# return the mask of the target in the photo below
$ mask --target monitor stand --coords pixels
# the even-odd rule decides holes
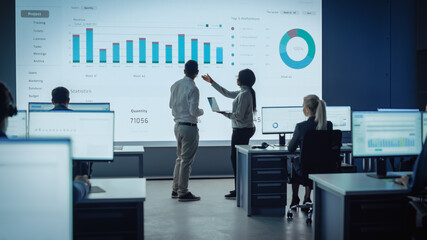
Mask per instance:
[[[391,178],[397,178],[402,177],[399,175],[391,173],[387,173],[386,164],[387,159],[385,158],[376,158],[376,173],[373,173],[367,174],[367,176],[376,178],[380,179]]]
[[[279,146],[285,146],[286,145],[286,141],[284,140],[286,140],[285,135],[284,133],[280,133],[279,136]]]

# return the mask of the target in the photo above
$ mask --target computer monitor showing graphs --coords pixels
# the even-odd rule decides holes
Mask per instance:
[[[114,119],[114,112],[92,112],[70,111],[29,111],[29,138],[50,137],[58,137],[62,138],[67,137],[71,138],[72,146],[72,156],[74,160],[105,161],[113,161]]]
[[[262,107],[262,133],[265,134],[293,133],[295,129],[296,124],[303,121],[307,119],[303,112],[303,107]]]
[[[27,112],[24,110],[19,110],[16,115],[8,118],[8,126],[6,131],[6,135],[7,135],[9,139],[25,139],[27,136]]]
[[[69,109],[77,111],[110,111],[110,103],[70,103],[68,106]],[[45,102],[30,102],[29,105],[29,111],[48,111],[53,109],[54,107],[55,106],[51,103]]]
[[[379,108],[376,110],[383,112],[419,112],[419,109],[405,109],[389,108]]]
[[[348,131],[351,131],[351,107],[349,106],[327,106],[326,109],[327,116],[327,120],[332,122],[334,131],[335,130]]]
[[[70,140],[60,140],[0,140],[0,175],[3,180],[0,183],[0,232],[0,239],[57,239],[72,240],[72,186]]]
[[[422,146],[421,139],[421,112],[373,112],[352,112],[353,154],[354,157],[375,157],[398,156],[403,156],[418,155],[421,151]]]
[[[426,141],[427,135],[427,112],[423,112],[423,136],[422,138],[424,143]]]

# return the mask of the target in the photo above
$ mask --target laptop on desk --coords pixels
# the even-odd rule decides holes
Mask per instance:
[[[215,97],[208,97],[208,100],[210,105],[213,112],[224,113],[231,113],[231,111],[226,111],[220,110],[216,100]]]

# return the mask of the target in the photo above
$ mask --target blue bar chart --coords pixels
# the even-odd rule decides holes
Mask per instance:
[[[395,147],[411,147],[415,146],[415,141],[414,139],[406,138],[396,138],[392,139],[370,139],[368,142],[368,147],[372,148],[376,148]]]
[[[198,39],[191,39],[191,59],[195,61],[198,61]]]
[[[133,40],[127,40],[126,43],[126,54],[127,52],[126,58],[126,62],[129,63],[133,63]]]
[[[83,33],[76,34],[72,34],[72,54],[71,58],[73,63],[81,63],[81,59],[86,59],[86,63],[94,63],[95,61],[101,63],[124,63],[131,64],[135,63],[144,64],[150,63],[157,64],[163,63],[170,64],[183,64],[190,59],[198,62],[203,60],[203,64],[224,64],[224,47],[214,44],[210,41],[204,41],[199,38],[189,38],[186,43],[186,34],[181,33],[177,34],[169,34],[172,36],[176,36],[175,40],[163,36],[153,37],[153,39],[147,39],[147,37],[138,37],[134,40],[129,38],[116,41],[117,39],[112,41],[112,49],[104,44],[109,40],[104,40],[100,37],[96,37],[97,41],[94,42],[94,28],[84,28]],[[104,35],[96,31],[97,34]],[[199,40],[201,43],[199,47]],[[161,41],[158,40],[160,37]]]
[[[86,31],[86,62],[89,63],[93,63],[93,28],[87,28]]]
[[[139,38],[139,63],[146,63],[146,38]]]
[[[210,64],[210,44],[209,42],[205,42],[204,45],[204,63],[206,64]]]
[[[120,44],[118,43],[113,43],[113,63],[120,63]]]
[[[99,50],[100,52],[100,63],[106,63],[107,61],[107,50],[105,49],[101,49]]]
[[[172,45],[166,45],[165,48],[166,55],[166,59],[165,62],[168,63],[172,63]]]
[[[73,63],[79,63],[80,61],[80,35],[73,35]]]
[[[216,63],[219,64],[223,64],[223,48],[221,47],[217,47],[216,50]]]
[[[152,63],[159,63],[159,42],[152,42]]]
[[[185,63],[185,35],[183,34],[179,34],[178,37],[178,63]]]

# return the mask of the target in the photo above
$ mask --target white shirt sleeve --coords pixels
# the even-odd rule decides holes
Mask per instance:
[[[190,92],[189,97],[188,95],[189,105],[189,110],[191,115],[195,117],[198,117],[204,114],[204,113],[203,109],[200,109],[198,108],[199,104],[199,90],[196,88],[194,88],[194,90]]]

